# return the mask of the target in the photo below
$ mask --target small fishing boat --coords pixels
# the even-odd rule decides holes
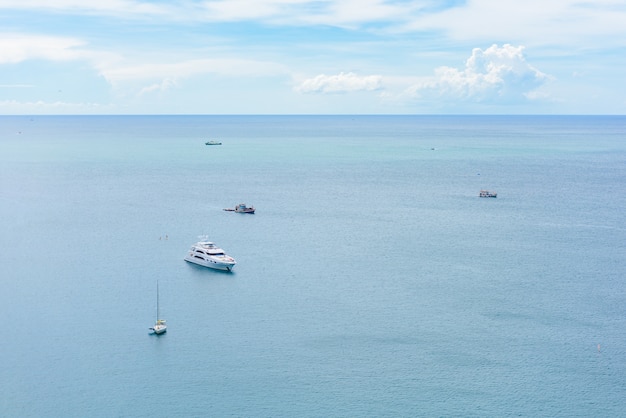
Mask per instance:
[[[486,190],[481,190],[479,194],[479,197],[488,198],[497,198],[497,193]]]
[[[224,211],[231,211],[239,213],[243,213],[254,214],[256,209],[252,206],[249,207],[242,203],[237,205],[234,209],[229,208],[225,208]]]
[[[157,282],[157,296],[156,321],[154,326],[149,328],[155,334],[159,335],[164,333],[167,331],[167,327],[166,322],[164,319],[160,319],[159,316],[159,291],[158,280]]]
[[[213,140],[212,140],[205,142],[205,145],[222,145],[222,142]]]

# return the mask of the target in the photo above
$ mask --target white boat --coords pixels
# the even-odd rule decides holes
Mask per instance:
[[[167,327],[166,322],[164,319],[159,319],[159,293],[158,280],[157,282],[157,304],[156,317],[156,321],[154,326],[149,329],[153,331],[153,333],[158,335],[161,334],[165,333],[167,331]]]
[[[184,259],[185,261],[206,267],[221,270],[232,271],[236,263],[235,259],[225,254],[224,250],[215,245],[214,243],[204,238],[191,247]]]

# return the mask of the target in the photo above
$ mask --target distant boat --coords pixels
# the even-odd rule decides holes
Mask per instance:
[[[167,331],[167,327],[166,322],[164,319],[159,319],[159,293],[158,280],[157,282],[157,296],[156,321],[154,326],[150,328],[149,329],[153,331],[153,333],[158,335],[161,334],[165,333]]]
[[[233,211],[239,213],[255,214],[255,208],[252,206],[248,207],[244,204],[242,203],[237,205],[234,209],[229,208],[225,208],[224,211]]]
[[[212,140],[205,142],[205,145],[222,145],[222,142],[213,140]]]
[[[486,190],[481,190],[479,194],[479,197],[488,198],[497,198],[497,193]]]

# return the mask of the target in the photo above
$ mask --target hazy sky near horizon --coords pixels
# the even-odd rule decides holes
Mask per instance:
[[[0,114],[569,114],[626,114],[626,0],[525,0],[205,0],[0,0]]]

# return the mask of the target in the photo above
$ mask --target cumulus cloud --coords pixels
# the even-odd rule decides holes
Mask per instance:
[[[410,94],[418,98],[435,98],[454,101],[465,101],[484,102],[488,101],[503,102],[511,102],[526,98],[531,99],[540,97],[532,92],[549,80],[549,76],[536,69],[527,62],[523,53],[524,46],[517,47],[506,44],[500,47],[495,44],[484,50],[475,47],[463,70],[449,67],[440,67],[435,70],[435,75],[427,80],[413,86],[409,90]]]
[[[342,93],[360,91],[370,91],[382,88],[382,77],[379,75],[359,76],[351,72],[347,73],[342,72],[336,75],[329,75],[321,74],[313,78],[307,79],[294,89],[301,93]]]

